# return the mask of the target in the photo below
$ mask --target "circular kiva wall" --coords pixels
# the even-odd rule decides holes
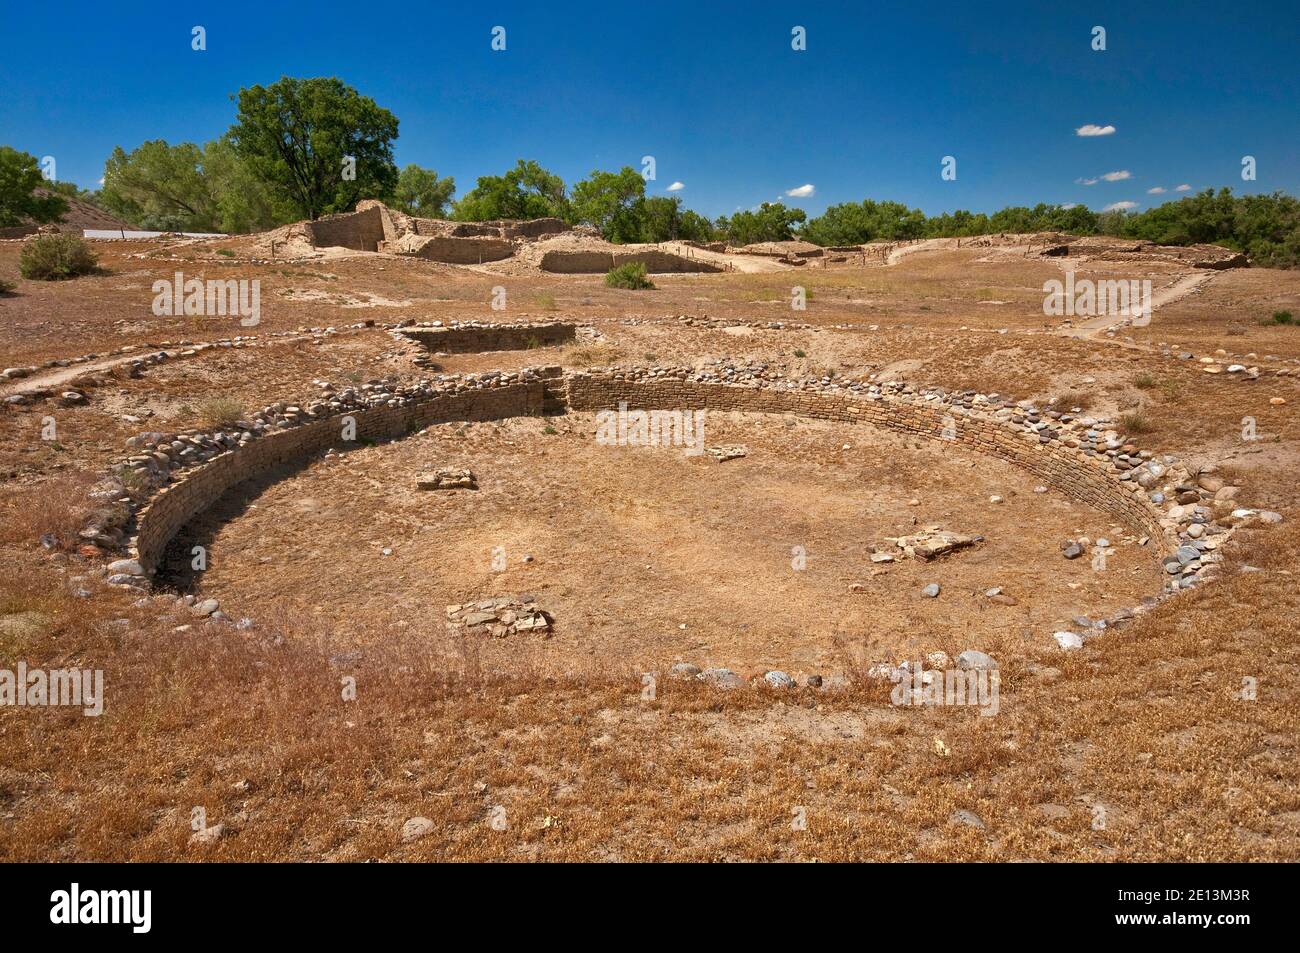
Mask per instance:
[[[578,411],[613,409],[622,404],[634,409],[707,410],[781,414],[870,425],[897,432],[949,442],[1011,462],[1070,497],[1105,512],[1154,543],[1158,557],[1179,548],[1178,523],[1161,513],[1138,482],[1121,478],[1124,470],[1104,453],[1072,447],[1030,425],[938,399],[932,394],[875,388],[849,393],[783,381],[740,384],[703,380],[689,370],[603,370],[565,373],[548,367],[504,382],[472,380],[473,386],[449,385],[442,392],[416,388],[393,395],[378,406],[361,406],[302,422],[278,421],[276,429],[174,475],[172,483],[157,493],[137,515],[133,554],[148,575],[153,574],[169,541],[183,526],[240,482],[346,444],[342,437],[346,417],[354,421],[357,442],[399,438],[430,424],[463,420],[486,420],[554,412],[565,406]]]

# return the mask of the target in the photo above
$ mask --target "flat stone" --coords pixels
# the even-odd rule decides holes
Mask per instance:
[[[1082,636],[1076,633],[1068,631],[1059,631],[1054,633],[1054,638],[1061,649],[1066,650],[1070,650],[1082,648],[1083,644],[1083,640]]]
[[[977,650],[965,650],[957,656],[956,663],[959,670],[995,670],[999,667],[997,661],[985,653]]]
[[[411,843],[423,837],[432,831],[434,823],[431,819],[421,816],[417,816],[409,819],[404,823],[401,834],[402,843]]]
[[[744,684],[744,680],[732,670],[724,668],[712,668],[701,671],[699,678],[718,687],[728,689],[741,688]]]

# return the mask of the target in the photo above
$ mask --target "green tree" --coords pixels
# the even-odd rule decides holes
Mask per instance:
[[[105,165],[104,184],[101,194],[105,207],[122,218],[143,228],[184,231],[213,231],[217,225],[215,204],[210,183],[203,172],[203,149],[192,143],[182,143],[172,146],[162,139],[144,142],[129,154],[116,146]]]
[[[435,170],[423,168],[415,164],[409,164],[400,171],[394,197],[395,207],[409,214],[426,218],[440,218],[444,216],[455,189],[454,177],[439,178]]]
[[[259,178],[239,155],[228,136],[206,143],[203,150],[202,171],[207,180],[214,207],[213,222],[216,231],[231,234],[263,230],[292,221],[297,217],[294,205],[281,195],[277,195],[267,183]]]
[[[575,184],[572,190],[572,208],[575,221],[596,227],[607,241],[619,243],[638,242],[645,231],[645,181],[641,174],[629,166],[624,166],[618,173],[595,170],[585,179]]]
[[[398,134],[398,118],[335,77],[303,79],[284,77],[271,85],[242,88],[237,95],[237,121],[228,134],[235,149],[257,177],[287,196],[301,215],[316,220],[321,214],[350,210],[360,198],[391,198],[399,175],[392,157],[392,143]]]
[[[729,219],[719,219],[719,226],[725,233],[729,242],[734,245],[745,245],[754,243],[789,240],[793,237],[795,228],[807,219],[804,210],[787,208],[783,203],[763,203],[757,209],[737,212]]]
[[[58,221],[67,210],[67,203],[64,198],[48,189],[35,157],[7,146],[0,146],[0,227],[18,226],[29,222],[42,223]]]
[[[463,221],[487,221],[503,219],[529,219],[547,217],[556,217],[571,221],[571,213],[563,181],[559,176],[547,171],[535,161],[519,159],[514,167],[501,176],[479,176],[475,187],[456,203],[453,218]]]

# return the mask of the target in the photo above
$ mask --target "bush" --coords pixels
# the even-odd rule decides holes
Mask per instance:
[[[1122,427],[1128,434],[1144,434],[1152,432],[1155,428],[1153,423],[1140,410],[1122,415],[1120,421]]]
[[[242,405],[233,398],[208,398],[199,405],[197,411],[200,422],[208,428],[229,428],[242,419],[244,411]]]
[[[647,277],[645,264],[640,262],[630,262],[612,269],[605,275],[605,282],[607,286],[634,290],[651,289],[655,287]]]
[[[0,278],[0,295],[8,294],[14,291],[16,287],[15,283],[6,279]]]
[[[20,272],[24,278],[35,280],[63,280],[94,272],[97,266],[97,259],[86,242],[78,236],[67,234],[40,235],[24,244],[20,257]]]
[[[1293,324],[1294,320],[1291,312],[1287,310],[1281,310],[1273,313],[1271,320],[1262,322],[1266,324],[1283,325],[1289,325]]]

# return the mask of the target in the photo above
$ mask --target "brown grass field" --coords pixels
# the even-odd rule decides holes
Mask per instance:
[[[1149,326],[1093,335],[1043,315],[1043,281],[1061,274],[1054,262],[972,248],[919,253],[892,265],[764,274],[656,275],[650,292],[605,288],[601,276],[517,275],[373,255],[286,264],[163,260],[152,242],[98,243],[102,273],[68,282],[21,281],[0,303],[0,367],[33,365],[136,345],[153,349],[244,334],[232,318],[155,317],[150,284],[173,273],[261,279],[259,346],[176,358],[132,378],[109,370],[82,407],[41,401],[0,410],[0,667],[103,669],[106,699],[100,718],[73,709],[0,707],[0,860],[561,860],[1294,861],[1300,856],[1300,377],[1272,373],[1300,356],[1300,327],[1262,325],[1279,308],[1300,314],[1300,273],[1254,268],[1216,272],[1193,293],[1157,308]],[[177,555],[152,595],[106,585],[101,560],[37,542],[44,533],[74,539],[86,511],[85,489],[139,431],[201,427],[218,398],[247,409],[308,398],[316,385],[429,376],[381,325],[403,319],[572,320],[601,334],[573,345],[437,357],[440,374],[557,365],[762,363],[783,374],[882,378],[997,393],[1146,421],[1141,446],[1222,468],[1246,505],[1281,512],[1283,523],[1236,532],[1223,575],[1068,653],[1050,635],[1076,615],[1100,616],[1160,590],[1162,569],[1105,514],[1049,492],[1006,463],[848,425],[738,414],[711,416],[709,443],[746,444],[749,456],[724,463],[671,450],[597,446],[590,413],[435,427],[404,440],[362,448],[245,486],[185,528],[176,549],[201,540],[214,554],[207,572],[189,573]],[[892,706],[888,684],[865,677],[870,664],[975,648],[1001,662],[1000,711]],[[445,630],[445,605],[526,592],[556,616],[552,638],[453,636]],[[679,661],[761,672],[844,673],[847,687],[725,690],[662,675]],[[929,524],[985,537],[979,545],[931,563],[871,564],[870,546]],[[415,493],[413,477],[429,466],[467,466],[480,477],[478,491]],[[1060,556],[1061,540],[1109,535],[1117,550],[1105,574]],[[1195,359],[1221,351],[1265,370],[1258,380],[1205,372]],[[179,596],[215,597],[239,626],[196,620]],[[679,315],[739,322],[788,321],[811,328],[687,326]],[[377,327],[276,339],[273,333],[371,320]],[[20,242],[0,242],[0,277],[16,278]],[[203,844],[190,839],[196,807],[223,833]],[[1154,264],[1127,275],[1170,286],[1181,274]],[[434,822],[427,835],[407,843],[402,825],[415,816]],[[1123,273],[1117,262],[1078,265],[1079,276]],[[790,312],[790,286],[809,289],[807,312]],[[505,314],[488,307],[494,285],[510,294]],[[807,549],[807,570],[791,571],[791,547]],[[641,672],[660,672],[653,698],[644,697]],[[1241,439],[1245,416],[1255,417],[1260,440]],[[503,573],[487,564],[494,546],[508,554]],[[1017,604],[991,603],[989,588],[1001,587]],[[57,422],[58,440],[41,439],[46,415]],[[919,597],[927,582],[943,583],[940,599]],[[0,399],[31,381],[0,382]]]

